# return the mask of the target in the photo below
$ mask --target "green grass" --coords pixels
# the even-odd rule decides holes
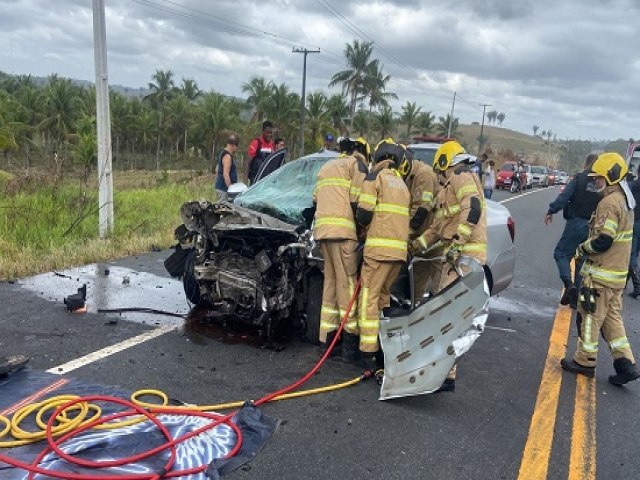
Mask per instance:
[[[98,234],[98,204],[96,187],[84,193],[77,183],[60,186],[52,184],[22,188],[16,193],[4,192],[0,198],[0,279],[18,278],[41,272],[106,260],[147,251],[153,248],[166,248],[174,243],[173,231],[181,222],[178,209],[186,201],[196,199],[214,200],[215,194],[210,177],[195,176],[181,172],[159,174],[154,179],[146,175],[137,182],[129,176],[126,188],[114,187],[114,233],[104,240],[100,240]]]

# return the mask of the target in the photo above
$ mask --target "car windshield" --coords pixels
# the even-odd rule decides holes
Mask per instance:
[[[510,163],[507,163],[503,165],[502,166],[500,170],[501,171],[514,171],[514,164]]]
[[[312,194],[318,172],[322,166],[333,157],[327,155],[305,157],[286,164],[268,176],[261,180],[235,199],[234,203],[272,216],[291,224],[310,226],[313,213],[312,209],[313,205]]]
[[[546,169],[543,167],[537,166],[533,166],[532,168],[532,172],[538,174],[544,174],[546,173]]]
[[[429,165],[433,165],[433,160],[437,149],[414,147],[412,145],[411,149],[414,153],[414,158],[423,162]]]

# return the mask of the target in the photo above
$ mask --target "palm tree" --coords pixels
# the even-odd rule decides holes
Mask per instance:
[[[363,110],[359,110],[355,115],[352,122],[352,130],[358,132],[360,137],[365,137],[365,131],[368,127],[368,117],[367,112]]]
[[[347,127],[344,120],[349,118],[349,107],[345,100],[344,94],[335,94],[327,99],[326,106],[327,112],[331,120],[333,128],[340,131],[340,135],[346,135],[348,132]]]
[[[164,125],[165,105],[170,98],[172,98],[175,88],[173,77],[173,72],[170,70],[157,70],[152,78],[156,83],[149,82],[148,87],[152,92],[143,98],[148,101],[155,107],[158,112],[158,125],[156,151],[156,170],[160,170],[160,161],[159,157],[160,153],[161,141]]]
[[[192,106],[187,97],[182,94],[180,94],[169,101],[167,105],[167,119],[171,130],[175,139],[175,143],[176,153],[178,153],[180,140],[182,137],[183,141],[183,151],[187,152],[187,140],[188,130],[192,122]]]
[[[188,78],[183,78],[180,90],[182,94],[189,102],[195,102],[198,98],[202,96],[202,92],[199,88],[195,80]]]
[[[378,109],[382,107],[389,107],[388,99],[396,99],[399,97],[394,93],[390,92],[386,92],[386,86],[391,78],[389,75],[384,75],[382,71],[382,67],[377,63],[372,62],[367,68],[363,86],[363,94],[369,98],[369,120],[371,119],[371,115],[374,108]]]
[[[431,133],[435,130],[435,115],[428,111],[426,112],[422,112],[418,115],[417,122],[417,126],[419,130],[420,134],[425,135],[425,136]]]
[[[532,127],[533,135],[536,136],[539,129],[539,126],[537,125],[533,125]]]
[[[225,130],[229,128],[230,121],[229,106],[226,97],[221,94],[214,92],[209,92],[204,95],[198,109],[199,126],[205,134],[205,144],[209,152],[211,152],[211,160],[210,167],[212,172],[214,167],[216,147],[222,139],[222,135]]]
[[[450,113],[446,115],[448,116],[444,117],[440,116],[438,124],[436,126],[437,134],[443,136],[448,136],[452,138],[458,138],[458,134],[457,130],[459,127],[459,118],[452,118]]]
[[[503,122],[506,117],[505,113],[501,112],[497,115],[497,117],[496,118],[498,122],[499,125],[501,126]]]
[[[322,92],[317,92],[307,95],[307,101],[306,114],[308,122],[307,126],[310,131],[310,138],[314,144],[321,143],[321,137],[320,132],[323,132],[330,127],[330,119],[329,114],[326,108],[327,98]]]
[[[252,120],[260,122],[264,119],[269,102],[274,90],[274,85],[272,82],[268,82],[262,77],[254,77],[249,82],[242,85],[242,91],[249,94],[247,100],[247,104],[255,109]]]
[[[395,125],[394,116],[391,107],[386,106],[382,108],[382,110],[374,116],[377,130],[382,138],[385,138],[391,135]]]
[[[410,138],[413,131],[413,127],[417,122],[421,113],[421,107],[417,106],[415,102],[411,102],[407,101],[405,105],[402,106],[402,113],[400,117],[400,121],[406,125],[406,134],[407,140],[411,140]]]
[[[77,133],[77,143],[74,149],[73,154],[76,159],[83,167],[83,179],[82,183],[85,191],[87,187],[89,176],[92,166],[96,164],[97,160],[97,146],[96,142],[97,138],[95,131]]]
[[[352,45],[347,43],[344,52],[345,57],[348,68],[333,75],[329,84],[329,88],[342,83],[342,93],[346,95],[350,98],[350,116],[352,120],[355,114],[356,103],[363,93],[363,88],[367,70],[371,68],[372,64],[377,65],[378,60],[371,60],[371,55],[373,51],[373,42],[361,43],[357,40],[354,40]]]

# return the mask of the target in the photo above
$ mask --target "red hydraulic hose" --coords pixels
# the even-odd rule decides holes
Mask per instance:
[[[72,480],[159,480],[163,478],[171,478],[203,472],[208,466],[207,464],[178,471],[169,471],[175,463],[177,445],[225,422],[237,434],[237,441],[234,447],[224,458],[234,456],[242,446],[242,435],[239,427],[230,421],[237,411],[222,416],[218,414],[176,407],[143,408],[130,401],[115,397],[95,395],[74,399],[58,407],[47,423],[46,432],[48,444],[40,453],[31,465],[0,454],[0,461],[29,472],[29,480],[33,479],[36,474]],[[75,457],[64,452],[59,445],[71,438],[89,429],[116,419],[133,415],[142,415],[155,424],[167,439],[165,443],[136,455],[115,460],[98,462]],[[53,471],[37,466],[49,452],[53,451],[62,458],[71,463],[88,468],[105,468],[126,465],[145,459],[167,449],[171,450],[170,457],[160,472],[142,474],[92,475]],[[99,401],[116,403],[130,408],[130,410],[120,412],[91,421],[64,435],[57,439],[53,438],[53,423],[62,412],[73,405],[90,401]],[[279,396],[294,390],[306,382],[319,370],[331,353],[342,331],[355,302],[361,285],[360,279],[358,279],[352,296],[333,340],[322,357],[308,373],[295,382],[254,402],[255,407],[268,402]],[[154,415],[163,414],[189,415],[210,418],[214,421],[173,440],[167,429]],[[365,378],[371,375],[365,374]]]

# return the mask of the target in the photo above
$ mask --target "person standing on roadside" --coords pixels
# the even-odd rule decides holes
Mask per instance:
[[[239,139],[237,135],[233,134],[228,137],[225,149],[219,154],[216,170],[216,180],[215,185],[218,201],[228,201],[228,190],[229,186],[237,182],[238,180],[236,163],[234,157],[239,144]]]
[[[273,131],[273,123],[267,120],[262,125],[262,135],[253,139],[250,143],[247,151],[249,160],[244,173],[246,181],[252,184],[263,162],[271,153],[275,151],[275,146],[272,139]]]
[[[284,139],[280,137],[277,137],[274,141],[274,151],[278,151],[283,149],[287,147],[286,146]]]
[[[546,226],[552,223],[554,214],[562,210],[566,223],[561,237],[554,250],[554,257],[564,289],[560,302],[563,305],[570,305],[575,308],[580,280],[580,273],[581,262],[576,262],[574,279],[572,278],[570,264],[578,245],[586,240],[589,233],[589,221],[601,198],[600,194],[590,190],[590,180],[588,176],[592,165],[598,155],[590,154],[585,158],[584,170],[576,175],[565,187],[555,200],[549,204],[548,210],[544,217],[544,222]]]
[[[494,168],[495,164],[493,160],[487,162],[485,161],[486,166],[484,172],[484,178],[483,185],[484,197],[487,199],[491,199],[493,191],[495,187],[496,180]],[[486,154],[482,155],[486,158]]]
[[[319,153],[321,153],[327,151],[335,151],[337,150],[335,146],[335,140],[334,136],[330,133],[326,133],[325,140],[323,145],[319,151]]]
[[[593,190],[604,195],[589,223],[590,229],[587,240],[577,246],[576,255],[585,258],[581,272],[584,277],[577,309],[584,319],[573,358],[562,358],[561,365],[565,371],[594,378],[597,359],[600,330],[608,345],[614,360],[613,364],[616,374],[609,376],[609,383],[619,387],[640,377],[640,373],[635,369],[635,360],[626,334],[622,314],[622,295],[627,277],[632,238],[634,198],[624,180],[627,170],[626,163],[618,153],[602,153],[595,160],[588,175],[593,179]]]
[[[634,298],[638,298],[640,295],[640,273],[638,270],[638,259],[640,248],[640,165],[638,165],[637,176],[627,183],[636,203],[634,210],[634,220],[632,246],[629,269],[629,277],[632,281],[633,287],[633,291],[628,295]]]

